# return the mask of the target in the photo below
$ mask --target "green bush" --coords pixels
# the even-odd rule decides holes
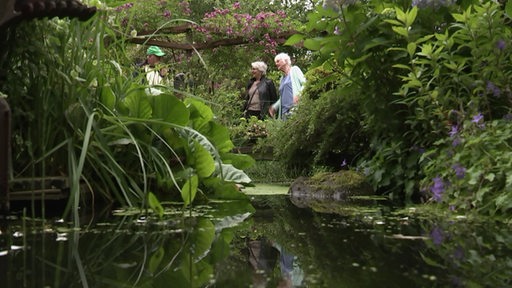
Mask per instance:
[[[504,215],[512,205],[508,190],[511,182],[506,175],[506,166],[510,163],[508,119],[511,106],[510,78],[511,74],[510,19],[499,4],[491,1],[472,4],[469,0],[453,5],[436,1],[414,1],[412,7],[408,2],[380,1],[376,2],[359,2],[334,8],[318,8],[310,14],[305,31],[290,38],[288,44],[303,42],[306,47],[314,51],[313,56],[319,77],[309,74],[308,90],[294,117],[285,123],[276,144],[279,154],[288,164],[317,165],[326,164],[339,169],[340,158],[328,157],[329,153],[355,151],[349,164],[365,173],[378,191],[393,198],[407,201],[433,199],[460,209],[476,209],[481,212]],[[466,174],[460,180],[457,175],[463,170]],[[334,80],[324,75],[333,75]]]

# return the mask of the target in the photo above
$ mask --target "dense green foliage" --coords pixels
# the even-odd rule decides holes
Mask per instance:
[[[373,1],[340,6],[318,7],[310,15],[305,31],[290,38],[289,45],[303,40],[305,46],[314,51],[317,69],[308,71],[309,87],[296,115],[279,130],[273,139],[277,154],[291,165],[328,165],[336,169],[345,164],[365,172],[378,190],[396,199],[430,199],[450,205],[451,209],[475,209],[486,214],[505,213],[512,205],[510,193],[511,178],[507,176],[507,164],[512,160],[510,152],[511,135],[510,120],[511,35],[510,19],[499,4],[493,2],[477,3],[464,2],[447,6],[435,1],[408,3]]]
[[[2,52],[5,56],[0,66],[5,68],[7,80],[1,84],[0,90],[7,95],[13,111],[13,142],[12,177],[38,177],[64,175],[69,176],[73,211],[77,214],[81,190],[87,186],[97,199],[112,201],[125,205],[153,208],[158,214],[163,212],[155,195],[169,195],[187,205],[200,195],[204,198],[244,198],[233,183],[247,183],[251,181],[239,168],[248,168],[254,161],[250,157],[230,152],[233,147],[228,129],[217,122],[210,108],[197,98],[189,97],[180,101],[171,88],[161,86],[159,91],[141,84],[140,76],[133,78],[131,67],[124,67],[115,60],[125,61],[124,41],[105,25],[108,14],[99,12],[88,24],[65,20],[43,20],[25,23],[9,31],[11,40]],[[108,37],[110,41],[106,45],[103,40]]]
[[[181,191],[182,200],[189,204],[198,192],[222,196],[226,186],[218,180],[230,175],[221,166],[238,175],[227,182],[248,182],[241,170],[250,166],[252,160],[229,153],[232,148],[261,138],[260,147],[273,149],[276,158],[293,171],[356,169],[364,172],[379,192],[394,199],[442,202],[452,209],[475,209],[486,214],[505,214],[512,205],[509,191],[512,180],[506,173],[510,161],[510,81],[511,51],[510,4],[502,5],[489,1],[461,1],[453,4],[441,1],[323,1],[324,6],[311,3],[311,11],[287,2],[266,5],[248,1],[154,1],[149,6],[141,2],[109,1],[99,5],[103,11],[85,26],[61,20],[49,21],[50,25],[25,24],[12,32],[1,65],[9,68],[9,79],[0,87],[15,108],[14,123],[13,177],[70,174],[77,192],[80,181],[106,198],[129,204],[149,202],[158,209],[158,203],[149,191]],[[263,60],[269,64],[269,77],[277,83],[280,75],[271,65],[276,48],[291,55],[294,62],[306,72],[308,83],[294,116],[287,122],[240,119],[241,96],[248,78],[250,61]],[[171,87],[161,87],[162,95],[148,95],[138,76],[132,75],[134,63],[144,57],[145,46],[127,43],[135,36],[173,42],[245,39],[244,45],[220,47],[202,51],[167,50],[165,61],[173,73],[184,72],[190,81],[185,99]],[[288,39],[285,47],[278,46],[269,32],[291,28],[301,31]],[[193,33],[174,34],[172,28],[183,24],[194,25]],[[231,197],[236,188],[228,185]]]

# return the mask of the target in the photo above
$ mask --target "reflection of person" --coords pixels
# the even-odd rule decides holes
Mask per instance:
[[[251,64],[251,70],[252,78],[250,79],[246,88],[246,96],[244,110],[244,117],[256,116],[260,119],[264,119],[268,114],[270,105],[277,100],[277,94],[275,86],[272,80],[266,77],[267,65],[263,62],[257,61],[252,63]]]
[[[295,261],[295,256],[289,253],[281,246],[265,238],[262,238],[257,240],[252,240],[248,242],[249,254],[249,262],[254,271],[253,276],[253,287],[267,287],[269,278],[273,271],[278,259],[281,273],[281,276],[279,280],[278,287],[296,287],[301,286],[303,279],[303,272]]]
[[[168,72],[167,68],[163,67],[161,63],[161,59],[165,54],[159,47],[155,46],[150,46],[147,50],[147,56],[146,61],[144,67],[144,71],[146,76],[147,84],[150,85],[161,85],[165,84]]]
[[[269,108],[269,113],[273,118],[277,110],[279,112],[279,119],[286,119],[294,105],[298,103],[302,90],[306,81],[304,75],[299,67],[291,65],[291,60],[288,54],[284,53],[279,53],[274,59],[276,67],[283,73],[280,83],[279,89],[280,99]]]

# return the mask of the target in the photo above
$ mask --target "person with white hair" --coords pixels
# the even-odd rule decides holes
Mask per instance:
[[[298,103],[298,102],[306,80],[304,75],[298,66],[292,66],[290,56],[285,53],[278,53],[275,57],[274,61],[276,66],[283,74],[280,81],[279,92],[280,96],[279,100],[269,107],[269,114],[274,118],[277,110],[279,112],[278,119],[285,119],[290,115],[292,107]]]
[[[248,118],[255,115],[258,119],[263,119],[269,115],[268,113],[270,105],[278,100],[276,88],[272,80],[266,77],[267,65],[261,61],[251,62],[251,71],[252,77],[247,84],[245,96],[244,117]]]

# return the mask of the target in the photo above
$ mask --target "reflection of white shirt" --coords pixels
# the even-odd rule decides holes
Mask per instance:
[[[148,82],[148,85],[159,85],[164,84],[163,81],[163,77],[161,77],[159,71],[149,67],[150,66],[146,66],[144,67],[146,74],[146,78]]]

